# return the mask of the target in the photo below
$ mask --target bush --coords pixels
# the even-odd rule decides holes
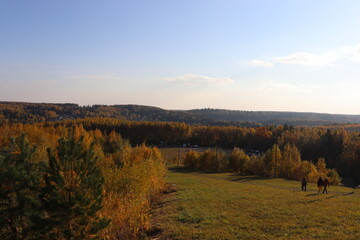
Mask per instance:
[[[165,187],[166,167],[158,148],[150,148],[143,145],[135,148],[121,146],[121,151],[103,159],[107,162],[101,165],[105,178],[105,194],[104,207],[101,213],[105,216],[111,216],[111,225],[102,231],[101,236],[105,239],[111,240],[124,239],[139,239],[143,232],[150,227],[150,218],[149,211],[151,207]],[[122,164],[120,166],[116,164],[120,156]]]
[[[185,167],[197,169],[199,168],[199,153],[191,150],[185,155],[184,162]]]
[[[245,174],[250,175],[265,176],[265,164],[262,157],[252,156],[249,161],[245,164]]]
[[[238,148],[234,148],[231,153],[229,159],[229,167],[230,171],[237,173],[244,174],[245,170],[245,166],[247,165],[250,160],[250,157],[242,150]]]
[[[336,185],[336,186],[340,184],[341,182],[341,178],[337,172],[337,171],[333,169],[329,169],[327,173],[327,177],[329,178],[329,181],[331,185]]]
[[[318,179],[318,172],[316,167],[313,163],[306,160],[305,161],[301,161],[295,168],[294,172],[293,179],[298,180],[300,180],[304,178],[304,177],[306,178],[308,182],[316,182]]]

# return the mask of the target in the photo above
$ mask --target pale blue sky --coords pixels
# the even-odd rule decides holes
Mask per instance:
[[[72,102],[82,104],[137,104],[150,105],[171,109],[186,109],[207,107],[246,110],[308,111],[315,112],[360,114],[360,20],[360,1],[302,0],[253,0],[249,1],[231,0],[182,0],[177,1],[141,0],[118,1],[70,0],[53,1],[45,0],[1,0],[0,5],[0,100],[40,102]]]

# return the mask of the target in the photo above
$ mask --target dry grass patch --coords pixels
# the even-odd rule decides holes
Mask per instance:
[[[155,226],[162,231],[159,239],[287,239],[360,239],[360,191],[343,187],[329,187],[329,194],[317,194],[315,184],[309,184],[307,192],[301,192],[300,182],[281,179],[269,179],[250,176],[246,177],[229,174],[214,174],[195,172],[179,167],[174,167],[169,170],[168,182],[176,185],[178,191],[165,199],[166,203],[157,210]]]

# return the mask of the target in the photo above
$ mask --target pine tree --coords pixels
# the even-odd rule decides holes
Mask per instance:
[[[35,146],[30,146],[24,134],[20,137],[12,139],[10,147],[2,149],[0,156],[0,239],[38,239],[41,233],[37,231],[37,219],[41,219],[43,214],[38,196],[39,192],[40,172],[40,164],[29,161],[35,151]]]
[[[93,151],[94,143],[87,150],[84,143],[84,139],[82,136],[77,142],[72,129],[67,137],[59,140],[57,151],[48,150],[49,160],[49,165],[46,170],[45,179],[45,186],[42,190],[42,198],[43,206],[48,214],[48,229],[47,238],[54,239],[65,239],[69,240],[88,239],[97,239],[96,233],[108,224],[107,220],[99,217],[97,213],[102,207],[102,188],[104,180],[101,172],[97,165],[98,160]]]

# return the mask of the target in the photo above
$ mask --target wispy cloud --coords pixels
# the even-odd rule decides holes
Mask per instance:
[[[254,67],[258,66],[263,67],[270,68],[274,66],[275,65],[271,62],[259,60],[253,59],[255,60],[251,60],[245,63],[248,65],[252,66],[256,66]]]
[[[357,45],[349,50],[351,55],[351,58],[349,58],[353,61],[358,62],[360,63],[360,44]]]
[[[194,84],[226,84],[234,82],[234,80],[230,78],[224,77],[213,77],[190,74],[192,73],[180,76],[162,78],[162,80],[169,82],[179,83]]]
[[[336,65],[340,62],[356,62],[360,63],[360,44],[353,46],[345,46],[334,50],[319,54],[317,54],[306,52],[298,52],[290,54],[286,56],[279,57],[275,57],[270,61],[265,61],[256,59],[246,62],[247,65],[255,66],[272,67],[276,64],[301,65],[299,66],[332,66]]]
[[[273,60],[278,63],[289,64],[297,65],[312,66],[324,66],[334,64],[336,60],[340,57],[340,55],[333,52],[323,54],[319,55],[308,53],[300,52],[296,52],[298,53],[291,54],[287,56],[283,57],[278,57]]]

